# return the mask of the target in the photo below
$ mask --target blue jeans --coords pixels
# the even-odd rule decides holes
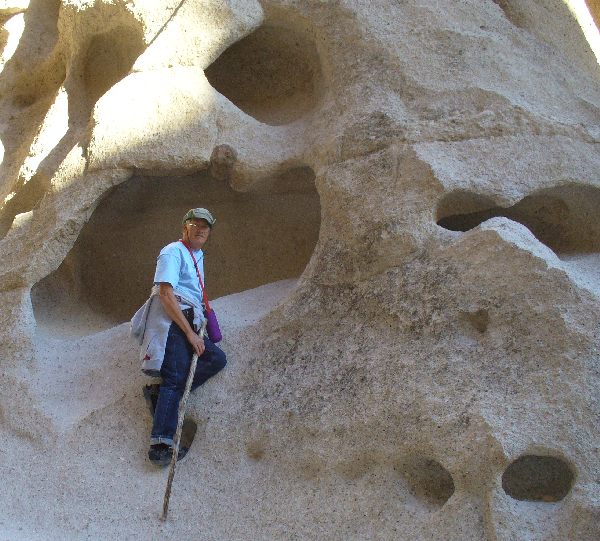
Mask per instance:
[[[170,327],[166,344],[164,360],[160,371],[162,378],[157,404],[156,405],[151,436],[151,444],[164,443],[172,446],[177,427],[179,402],[184,392],[194,350],[183,332],[177,324],[173,322]],[[192,390],[196,389],[211,377],[223,369],[226,364],[226,354],[205,336],[204,340],[205,352],[199,357],[192,385]]]

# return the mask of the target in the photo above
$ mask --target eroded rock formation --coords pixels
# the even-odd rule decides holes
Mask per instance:
[[[600,538],[599,458],[600,236],[600,67],[565,0],[370,1],[214,0],[7,0],[1,3],[0,139],[2,143],[0,229],[1,378],[0,383],[0,465],[3,480],[1,534],[12,539],[196,538],[207,539],[594,540]],[[190,414],[200,426],[195,444],[177,471],[168,524],[158,522],[166,476],[145,459],[150,421],[141,393],[144,379],[125,323],[147,294],[158,249],[179,235],[179,219],[189,207],[206,205],[218,220],[207,254],[207,284],[225,331],[226,370],[193,395]]]

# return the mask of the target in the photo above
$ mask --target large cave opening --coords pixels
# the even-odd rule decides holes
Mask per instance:
[[[99,204],[80,234],[74,246],[58,269],[35,285],[31,294],[36,321],[41,330],[60,336],[79,336],[102,330],[128,320],[147,297],[152,284],[156,257],[163,246],[181,237],[181,219],[189,208],[201,206],[209,208],[217,220],[206,248],[205,267],[207,292],[212,299],[280,280],[297,277],[303,272],[314,250],[320,227],[320,206],[312,169],[302,167],[292,169],[268,182],[262,190],[243,193],[234,191],[227,183],[215,179],[207,172],[177,177],[154,177],[136,176],[111,190]]]

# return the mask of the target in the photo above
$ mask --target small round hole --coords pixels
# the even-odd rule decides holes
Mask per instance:
[[[571,490],[574,480],[574,474],[571,468],[564,460],[549,456],[525,455],[514,461],[505,471],[502,477],[502,486],[507,495],[517,500],[528,501],[555,502],[562,500]]]
[[[401,473],[408,483],[412,493],[424,503],[434,508],[442,507],[454,493],[455,487],[452,477],[448,471],[438,462],[432,459],[421,457],[417,457],[399,466]]]

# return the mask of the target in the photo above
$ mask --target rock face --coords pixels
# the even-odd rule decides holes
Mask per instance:
[[[206,540],[309,539],[594,541],[600,538],[600,68],[567,3],[562,0],[392,0],[322,2],[314,0],[34,0],[1,2],[0,140],[2,144],[0,230],[0,348],[1,538],[22,539],[194,538]],[[229,367],[193,395],[189,413],[200,426],[194,446],[177,468],[169,523],[158,522],[167,473],[153,468],[145,457],[151,421],[140,391],[144,383],[126,322],[147,296],[158,249],[178,237],[181,215],[193,206],[208,206],[218,219],[207,253],[207,284],[224,331]]]

